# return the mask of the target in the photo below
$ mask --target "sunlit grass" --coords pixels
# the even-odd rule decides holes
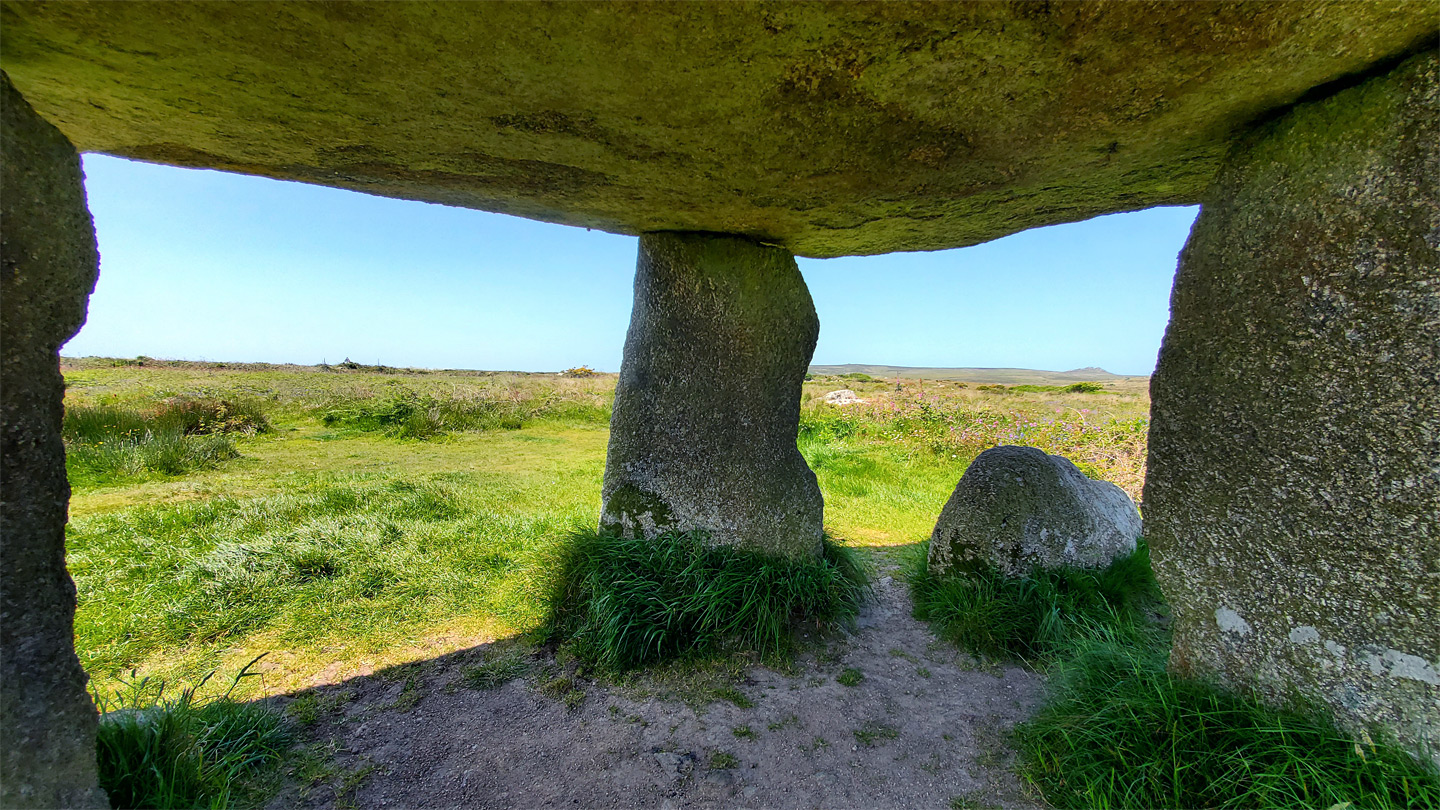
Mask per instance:
[[[1144,644],[1131,635],[1103,632],[1073,641],[1052,675],[1052,698],[1017,733],[1023,756],[1022,773],[1053,806],[1105,810],[1124,807],[1311,808],[1419,808],[1440,806],[1440,776],[1400,750],[1372,740],[1357,742],[1318,712],[1275,708],[1202,682],[1171,676],[1165,668],[1169,640],[1161,635]]]
[[[76,630],[81,659],[101,685],[132,668],[180,683],[214,669],[234,670],[260,652],[270,652],[246,689],[272,693],[449,652],[536,628],[542,622],[547,574],[542,561],[571,530],[597,522],[613,374],[589,378],[462,372],[386,373],[272,367],[238,368],[209,364],[127,365],[85,360],[67,367],[67,403],[77,415],[90,407],[144,412],[175,398],[257,403],[271,431],[227,433],[235,456],[185,473],[104,478],[76,476],[68,548],[80,598]],[[929,442],[881,435],[810,434],[799,440],[826,497],[826,528],[849,546],[904,545],[924,540],[970,457],[960,452],[937,452]],[[397,401],[450,410],[437,419],[477,418],[415,437],[369,416],[390,413]],[[954,388],[956,408],[991,399],[1025,408],[1052,393],[997,396]],[[519,430],[491,418],[500,413],[518,416]]]

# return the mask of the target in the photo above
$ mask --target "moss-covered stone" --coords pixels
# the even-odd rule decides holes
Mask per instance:
[[[35,108],[85,151],[292,179],[629,233],[684,229],[742,234],[810,257],[972,245],[1023,229],[1116,211],[1197,201],[1236,132],[1319,85],[1361,70],[1434,37],[1440,5],[1433,0],[1234,2],[387,3],[7,2],[0,6],[4,39],[0,61]]]
[[[817,481],[797,449],[800,391],[818,336],[818,317],[793,257],[786,251],[736,237],[712,234],[660,233],[641,236],[632,318],[616,393],[603,494],[601,527],[627,537],[653,537],[666,531],[704,531],[714,542],[796,557],[815,557],[821,552],[823,504]]]
[[[1209,192],[1180,262],[1169,325],[1152,385],[1153,413],[1144,504],[1156,575],[1174,610],[1175,638],[1171,664],[1179,673],[1209,675],[1280,702],[1300,698],[1325,702],[1353,729],[1378,726],[1440,762],[1440,264],[1440,65],[1434,52],[1415,57],[1389,74],[1297,108],[1256,130],[1235,149]]]
[[[8,808],[109,807],[97,783],[95,736],[98,716],[85,688],[87,678],[72,647],[76,591],[65,565],[65,527],[69,496],[61,434],[64,383],[59,371],[59,349],[84,323],[86,302],[96,280],[98,261],[93,225],[86,205],[78,154],[56,129],[40,119],[0,72],[0,279],[0,530],[0,806]]]

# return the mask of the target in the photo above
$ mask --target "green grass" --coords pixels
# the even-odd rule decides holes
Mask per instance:
[[[837,682],[844,686],[851,687],[858,686],[865,678],[864,674],[858,669],[852,668],[847,668],[840,673],[836,678]]]
[[[384,396],[367,398],[350,397],[337,400],[321,408],[320,421],[328,427],[340,427],[365,432],[378,432],[390,437],[410,439],[429,439],[453,432],[503,429],[518,430],[538,420],[552,420],[572,424],[607,425],[611,416],[609,404],[579,402],[556,396],[538,397],[523,401],[517,400],[454,396],[443,398],[406,389],[401,389]]]
[[[512,680],[525,676],[531,670],[531,661],[526,649],[512,649],[488,659],[477,665],[465,668],[461,676],[461,681],[465,686],[475,689],[485,690],[499,687]]]
[[[655,540],[624,539],[586,531],[573,533],[551,565],[558,574],[553,613],[545,631],[550,638],[564,641],[580,658],[603,669],[618,672],[671,659],[737,647],[776,657],[789,648],[791,629],[801,624],[824,626],[850,620],[856,614],[866,586],[865,574],[853,551],[827,541],[822,560],[800,561],[708,544],[696,534],[671,534]]]
[[[1010,578],[988,568],[949,577],[935,577],[929,573],[922,544],[906,570],[916,617],[930,622],[940,636],[971,652],[994,657],[1033,660],[1050,658],[1065,651],[1072,642],[1101,628],[1143,636],[1146,623],[1145,611],[1162,607],[1163,599],[1151,571],[1147,546],[1142,537],[1135,551],[1100,570],[1080,569],[1035,570],[1029,577]]]
[[[1102,634],[1075,642],[1052,674],[1053,697],[1034,718],[1019,728],[1016,736],[1025,758],[1022,772],[1055,807],[1096,808],[1145,807],[1279,808],[1415,808],[1440,806],[1440,776],[1391,746],[1359,744],[1319,714],[1275,709],[1200,682],[1173,677],[1164,670],[1168,645],[1164,639],[1138,645],[1133,637]]]
[[[67,471],[73,483],[82,486],[150,476],[177,476],[198,470],[211,469],[239,455],[232,436],[269,432],[270,423],[256,402],[204,398],[170,398],[143,410],[115,405],[73,405],[66,408],[62,429],[67,453]]]
[[[81,595],[75,633],[83,664],[93,673],[112,674],[145,664],[157,657],[186,656],[189,671],[214,667],[229,648],[305,650],[329,644],[358,654],[383,651],[427,629],[469,617],[523,629],[538,624],[547,607],[533,597],[549,592],[546,569],[530,558],[571,528],[594,506],[565,492],[598,484],[598,470],[525,487],[513,481],[487,488],[485,476],[297,476],[288,480],[288,492],[247,499],[223,498],[137,507],[75,520],[69,528],[70,566]]]
[[[116,808],[168,808],[229,807],[239,795],[256,790],[249,782],[278,762],[293,740],[280,715],[262,703],[239,703],[226,694],[207,700],[196,696],[204,681],[167,700],[164,685],[141,680],[115,697],[96,696],[102,713],[97,734],[99,782]],[[242,670],[236,682],[247,673]]]

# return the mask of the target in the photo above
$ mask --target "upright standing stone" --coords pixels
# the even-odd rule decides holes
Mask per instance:
[[[1379,725],[1416,750],[1440,751],[1440,198],[1440,135],[1436,53],[1417,56],[1385,75],[1296,108],[1257,129],[1233,151],[1212,186],[1180,260],[1169,323],[1154,380],[1144,524],[1160,582],[1175,611],[1173,670],[1209,676],[1282,702],[1296,697],[1325,703],[1352,730]]]
[[[65,566],[65,528],[69,494],[61,435],[63,384],[58,365],[58,349],[84,322],[87,300],[96,280],[98,258],[92,221],[87,209],[78,154],[60,133],[36,114],[0,73],[0,300],[3,364],[0,368],[0,807],[109,807],[97,783],[95,735],[97,719],[73,645],[75,588]]]
[[[807,288],[791,253],[738,237],[701,233],[655,233],[641,236],[632,316],[616,395],[603,492],[602,528],[629,536],[652,537],[667,530],[708,532],[714,542],[798,557],[818,555],[821,546],[823,501],[816,479],[796,447],[801,387],[818,337],[818,320]]]

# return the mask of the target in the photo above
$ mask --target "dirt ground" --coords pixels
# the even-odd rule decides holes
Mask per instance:
[[[1013,774],[1006,732],[1033,711],[1044,687],[1040,676],[1020,668],[984,666],[933,638],[925,625],[911,617],[909,596],[883,552],[875,593],[855,630],[802,657],[786,672],[751,666],[728,698],[705,702],[658,696],[654,688],[575,681],[582,691],[559,696],[542,660],[537,672],[485,691],[461,685],[463,673],[486,655],[478,648],[412,667],[403,675],[381,673],[316,690],[317,703],[327,709],[309,729],[310,742],[292,765],[290,779],[269,807],[682,808],[931,808],[1032,807],[1035,803]]]

